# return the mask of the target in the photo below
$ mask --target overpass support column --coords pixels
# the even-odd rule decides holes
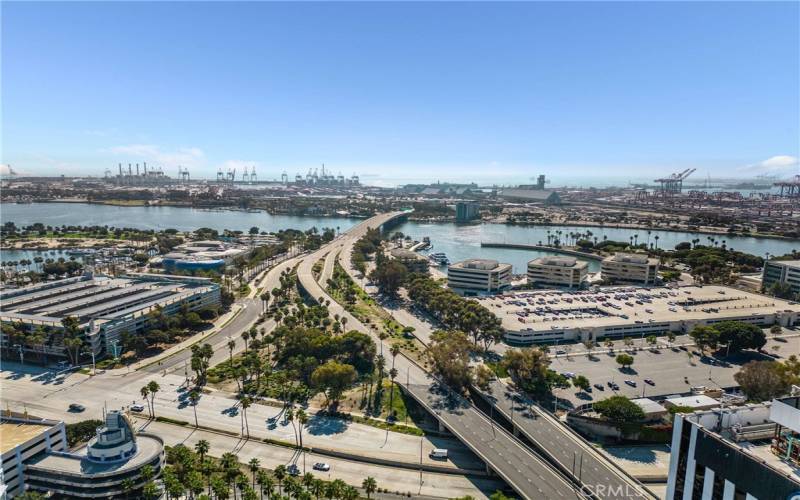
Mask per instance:
[[[449,434],[450,432],[444,425],[441,420],[437,420],[438,424],[438,431],[441,433]]]

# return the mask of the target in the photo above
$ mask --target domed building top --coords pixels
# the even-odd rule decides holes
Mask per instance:
[[[104,426],[98,428],[95,436],[88,445],[87,456],[90,460],[102,462],[125,460],[136,453],[136,438],[132,426],[124,414],[116,410],[112,410],[107,413]]]

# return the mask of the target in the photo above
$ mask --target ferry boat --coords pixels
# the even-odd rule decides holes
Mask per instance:
[[[438,253],[433,253],[428,256],[429,259],[435,263],[440,266],[445,266],[449,264],[449,260],[445,254],[440,252]]]

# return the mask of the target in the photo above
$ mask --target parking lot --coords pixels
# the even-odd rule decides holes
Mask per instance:
[[[631,398],[664,396],[689,392],[691,387],[725,388],[737,385],[733,377],[743,364],[752,360],[770,360],[774,357],[753,351],[746,351],[728,358],[717,359],[703,356],[693,345],[669,348],[625,350],[618,347],[611,352],[602,352],[588,356],[584,354],[573,354],[569,356],[558,356],[551,359],[551,368],[560,373],[586,376],[592,385],[597,384],[603,388],[592,387],[591,393],[580,392],[574,388],[556,391],[564,408],[604,399],[617,393]],[[783,359],[793,354],[800,355],[800,336],[795,332],[787,332],[778,337],[770,336],[764,351]],[[625,351],[633,355],[634,362],[630,369],[622,369],[616,361],[616,355]],[[609,383],[616,384],[616,390],[609,387]],[[651,385],[645,379],[653,380]]]

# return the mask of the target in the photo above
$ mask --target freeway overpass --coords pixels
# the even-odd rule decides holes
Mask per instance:
[[[465,399],[449,393],[412,360],[401,354],[395,360],[395,367],[401,375],[397,382],[445,427],[462,441],[524,499],[575,499],[584,497],[564,476],[523,445],[511,435],[496,425]],[[349,258],[353,244],[371,228],[377,227],[403,216],[405,212],[396,212],[376,216],[361,223],[316,252],[305,258],[298,267],[298,283],[313,300],[330,300],[329,312],[348,319],[348,327],[370,335],[378,345],[384,342],[387,352],[391,344],[382,341],[373,330],[369,329],[333,300],[314,278],[312,270],[314,264],[328,254],[341,248],[340,256],[349,272]]]
[[[656,498],[653,494],[606,457],[592,447],[579,436],[544,410],[532,403],[525,404],[525,397],[498,381],[494,381],[491,395],[481,393],[488,403],[493,405],[496,413],[512,424],[511,428],[515,436],[520,436],[554,467],[576,484],[583,485],[597,497],[605,499],[630,498]],[[340,254],[344,260],[343,265],[348,272],[353,273],[349,265],[350,253],[353,247],[351,243],[345,245]],[[406,388],[419,402],[422,398],[420,393]],[[450,426],[444,425],[457,435]]]
[[[522,394],[496,379],[490,386],[490,394],[475,389],[493,408],[495,415],[501,415],[512,428],[514,435],[522,436],[546,459],[579,484],[586,485],[605,485],[609,487],[601,494],[596,495],[601,498],[656,498],[653,494],[565,425]]]

